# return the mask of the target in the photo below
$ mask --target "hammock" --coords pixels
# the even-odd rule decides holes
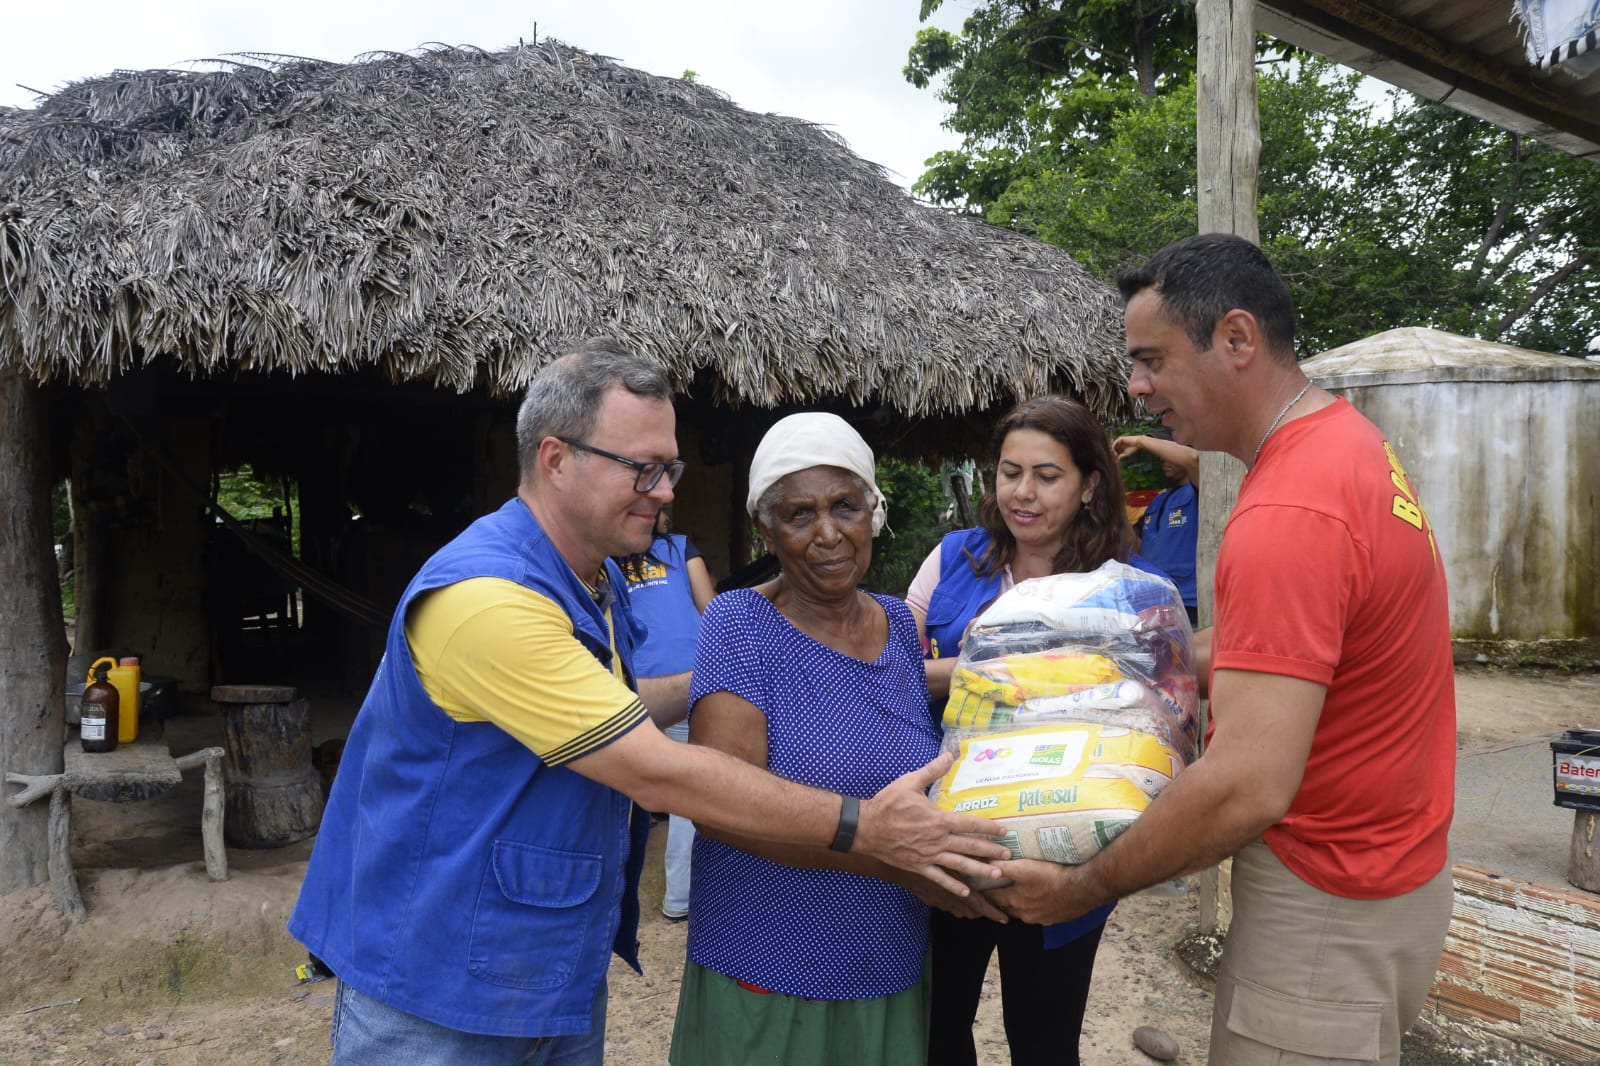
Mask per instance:
[[[363,624],[386,629],[391,619],[392,609],[385,609],[358,593],[331,580],[277,548],[267,540],[254,534],[220,504],[215,494],[198,488],[164,449],[149,449],[137,428],[130,425],[133,435],[156,459],[170,480],[199,500],[204,500],[208,508],[229,532],[238,537],[245,547],[273,570],[317,599],[345,616]]]
[[[236,535],[246,548],[275,571],[303,589],[312,596],[353,620],[379,628],[387,628],[391,613],[360,594],[333,581],[280,550],[267,540],[253,533],[224,509],[214,497],[208,501],[210,508],[228,531]]]

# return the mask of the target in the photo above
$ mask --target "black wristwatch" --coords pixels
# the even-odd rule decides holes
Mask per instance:
[[[842,801],[838,825],[835,836],[829,846],[832,851],[843,852],[850,851],[858,827],[860,800],[855,796],[841,795]]]

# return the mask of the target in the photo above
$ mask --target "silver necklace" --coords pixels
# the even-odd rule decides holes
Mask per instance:
[[[1308,380],[1304,386],[1279,412],[1259,441],[1252,458],[1251,464],[1252,468],[1258,459],[1265,442],[1279,426],[1291,408],[1297,404],[1307,393],[1312,386],[1312,382]]]

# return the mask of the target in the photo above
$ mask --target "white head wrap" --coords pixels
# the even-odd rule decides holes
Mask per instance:
[[[775,423],[761,439],[751,463],[746,512],[754,519],[760,498],[770,487],[788,474],[818,466],[830,466],[844,469],[858,475],[867,484],[871,497],[869,504],[873,509],[871,525],[873,537],[878,534],[886,521],[886,503],[875,481],[874,453],[855,429],[836,414],[808,412],[788,416]]]

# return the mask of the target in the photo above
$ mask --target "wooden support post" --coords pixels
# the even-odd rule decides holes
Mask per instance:
[[[1199,232],[1231,233],[1259,244],[1257,197],[1260,143],[1255,67],[1254,0],[1199,0],[1195,6],[1198,36],[1196,68],[1197,102],[1197,180]]]
[[[59,746],[64,732],[62,682],[67,657],[56,563],[51,534],[50,499],[51,436],[48,427],[48,399],[42,388],[16,368],[15,351],[7,346],[8,358],[0,359],[0,501],[5,501],[4,534],[0,540],[0,674],[0,768],[21,768],[33,773],[57,770],[61,766]],[[49,827],[47,814],[0,804],[0,895],[30,888],[47,879],[49,863]],[[15,303],[9,294],[0,298],[7,310],[0,317],[10,323]]]
[[[970,499],[965,479],[957,472],[951,479],[950,483],[956,509],[957,521],[960,528],[969,528],[977,524]]]
[[[1259,244],[1257,205],[1260,141],[1255,68],[1255,0],[1198,0],[1195,6],[1198,36],[1196,60],[1197,112],[1197,203],[1199,232],[1231,233]],[[1211,625],[1211,578],[1222,529],[1235,498],[1242,470],[1229,472],[1234,486],[1230,495],[1219,490],[1216,462],[1225,457],[1208,453],[1202,456],[1199,482],[1201,525],[1197,559],[1200,581],[1200,618],[1202,625]],[[1211,933],[1217,929],[1221,876],[1215,867],[1200,873],[1201,931]]]
[[[58,909],[73,922],[86,921],[87,913],[80,893],[70,855],[70,826],[71,794],[64,781],[57,783],[51,794],[48,822],[48,871]]]
[[[1600,812],[1576,808],[1574,825],[1571,837],[1567,878],[1574,886],[1589,892],[1600,892],[1600,856],[1595,845],[1595,836],[1600,824]]]
[[[224,792],[222,762],[225,752],[221,747],[208,747],[177,758],[175,762],[181,772],[204,765],[204,793],[202,807],[202,835],[207,875],[214,881],[228,880],[228,863],[224,840]]]

